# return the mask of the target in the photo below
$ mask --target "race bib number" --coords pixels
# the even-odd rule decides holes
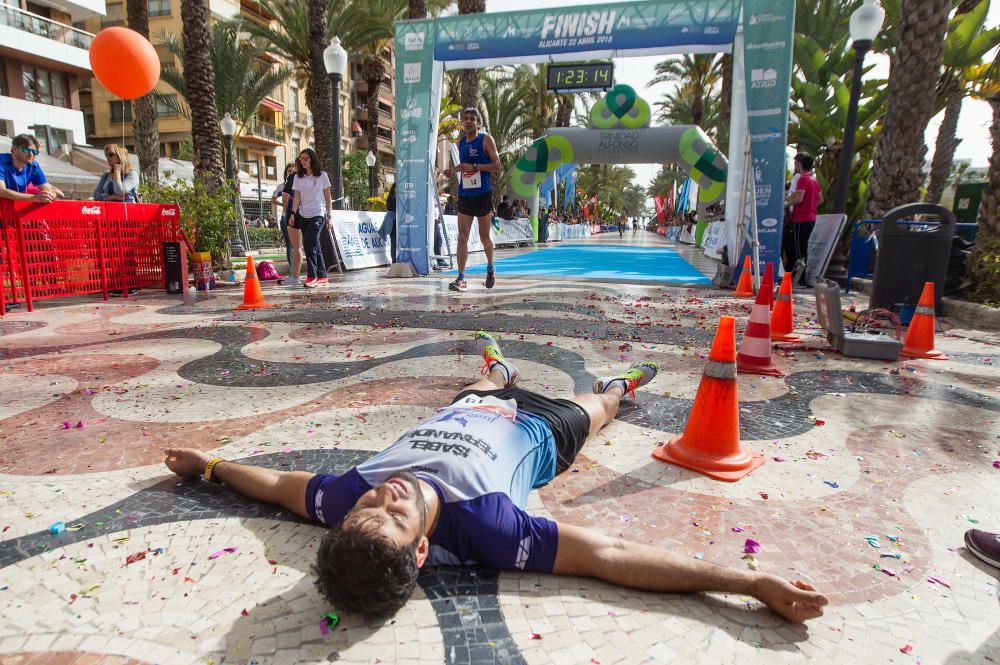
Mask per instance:
[[[512,423],[515,419],[517,414],[517,403],[515,399],[504,400],[488,395],[484,396],[472,395],[471,394],[445,408],[467,408],[490,412],[499,415],[512,421]]]
[[[479,170],[470,173],[466,172],[462,172],[462,188],[466,190],[471,189],[479,189],[482,185],[482,174]]]

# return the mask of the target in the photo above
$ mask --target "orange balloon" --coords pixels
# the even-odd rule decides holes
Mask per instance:
[[[111,92],[122,99],[129,100],[143,96],[152,90],[160,77],[160,61],[154,48],[148,40],[137,32],[128,28],[117,26],[101,30],[94,38],[90,50],[90,61],[95,77]]]

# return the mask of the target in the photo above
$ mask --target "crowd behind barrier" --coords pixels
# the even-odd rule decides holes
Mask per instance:
[[[33,311],[33,301],[100,293],[107,299],[109,291],[122,291],[127,298],[129,288],[164,288],[163,243],[181,241],[179,208],[175,205],[62,200],[47,204],[0,200],[0,316],[4,315],[5,303],[25,303],[29,311]]]

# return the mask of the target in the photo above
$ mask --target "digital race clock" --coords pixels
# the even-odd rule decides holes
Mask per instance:
[[[597,62],[599,63],[575,64],[549,64],[547,70],[547,90],[552,91],[570,91],[605,90],[614,86],[614,68],[612,62]]]

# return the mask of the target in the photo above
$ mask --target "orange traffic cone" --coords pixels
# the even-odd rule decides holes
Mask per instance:
[[[748,255],[745,259],[743,267],[737,286],[732,295],[738,297],[753,297],[754,294],[751,273],[751,260]]]
[[[248,256],[245,282],[244,301],[237,309],[240,310],[264,308],[269,308],[274,306],[265,302],[257,274],[252,257]]]
[[[775,341],[799,343],[802,339],[794,333],[793,308],[791,295],[791,274],[786,272],[783,277],[779,293],[773,309],[770,322],[771,327],[770,340]]]
[[[741,446],[739,438],[739,411],[736,372],[735,318],[722,316],[684,433],[654,450],[653,457],[703,474],[715,479],[734,482],[739,480],[764,462],[763,455],[750,452]]]
[[[943,360],[948,358],[942,352],[934,348],[935,312],[934,282],[926,282],[914,314],[904,340],[903,348],[900,353],[903,356],[912,358],[939,359]]]
[[[767,295],[763,288],[758,293],[737,357],[737,367],[739,372],[776,376],[783,376],[782,372],[772,363],[771,344],[770,313],[767,307]]]
[[[766,265],[765,271],[760,284],[760,291],[765,292],[768,300],[769,311],[773,310],[774,306],[774,281],[773,264],[769,262]]]

